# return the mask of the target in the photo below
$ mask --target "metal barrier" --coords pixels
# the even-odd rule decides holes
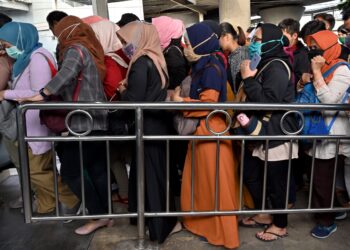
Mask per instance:
[[[254,110],[285,111],[286,115],[297,112],[300,116],[299,110],[350,110],[350,104],[303,104],[276,104],[228,103],[216,104],[194,103],[27,103],[19,106],[18,111],[19,143],[23,193],[25,222],[55,220],[109,218],[138,217],[138,239],[143,240],[145,233],[145,217],[190,216],[237,215],[263,213],[267,214],[286,213],[305,213],[339,211],[350,210],[333,206],[337,166],[335,166],[333,181],[333,189],[332,202],[330,208],[311,208],[311,201],[315,160],[316,140],[332,139],[336,141],[337,148],[336,157],[336,165],[338,158],[338,154],[340,140],[350,140],[350,135],[301,136],[292,131],[284,131],[288,135],[268,136],[225,135],[229,127],[224,131],[218,132],[212,131],[209,127],[208,119],[216,113],[229,114],[224,110]],[[108,213],[101,215],[87,215],[84,208],[82,216],[61,216],[58,207],[58,195],[56,165],[55,157],[53,157],[54,184],[56,200],[56,215],[51,217],[33,217],[31,206],[31,192],[27,146],[29,141],[50,141],[52,145],[52,154],[56,155],[54,148],[55,142],[78,141],[80,146],[80,157],[82,157],[82,142],[91,141],[105,141],[107,150],[108,196]],[[265,156],[263,187],[263,204],[261,209],[249,210],[244,210],[242,200],[243,188],[244,148],[246,141],[263,140],[268,149],[269,142],[275,140],[282,140],[294,142],[300,139],[309,139],[313,141],[311,174],[309,196],[307,208],[297,209],[288,209],[289,188],[290,184],[292,147],[290,147],[289,157],[286,202],[284,209],[266,209],[266,195],[267,151]],[[170,212],[169,207],[169,172],[169,141],[188,140],[192,141],[192,155],[194,157],[195,141],[206,140],[217,142],[215,209],[211,211],[194,211],[194,158],[192,158],[191,203],[191,211],[185,212]],[[70,130],[75,136],[60,137],[62,136],[32,137],[26,135],[25,112],[32,109],[48,110],[57,109],[63,109],[74,110],[69,116],[77,112],[85,112],[89,110],[104,110],[117,109],[134,110],[136,125],[135,134],[128,136],[89,136],[88,133],[78,134]],[[109,174],[110,170],[110,141],[136,141],[137,167],[138,208],[136,213],[113,213],[112,206]],[[163,136],[154,136],[144,135],[143,119],[145,110],[214,110],[207,117],[207,126],[212,135],[208,136],[177,136],[173,135]],[[144,152],[144,141],[166,141],[167,148],[166,181],[166,211],[160,212],[145,212]],[[239,205],[237,210],[229,211],[218,210],[218,181],[220,140],[236,140],[242,142],[240,172]],[[82,204],[85,209],[85,202],[84,181],[81,181],[82,197]],[[82,161],[80,161],[81,178],[83,179],[83,168]],[[280,123],[282,124],[285,117],[284,115]]]

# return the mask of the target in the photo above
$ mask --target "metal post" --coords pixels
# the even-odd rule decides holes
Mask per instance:
[[[59,216],[60,213],[59,208],[59,201],[58,186],[57,169],[56,159],[55,142],[51,142],[52,159],[52,163],[54,179],[54,186],[55,198],[56,212],[56,216]]]
[[[167,140],[166,143],[166,212],[169,212],[170,208],[170,153],[169,144],[169,140]]]
[[[192,140],[192,149],[191,166],[191,212],[195,211],[194,210],[194,183],[195,167],[195,142],[196,141]]]
[[[267,174],[268,160],[268,156],[269,140],[266,140],[265,147],[265,155],[264,168],[263,183],[263,187],[262,206],[262,210],[265,210],[266,197],[266,193],[267,187],[266,188],[267,182]]]
[[[80,170],[81,188],[82,206],[83,211],[82,212],[85,217],[86,214],[86,208],[85,191],[85,183],[83,161],[83,150],[82,141],[79,141],[79,150],[80,166]]]
[[[309,196],[308,205],[308,209],[311,209],[312,195],[313,187],[314,173],[315,161],[316,145],[316,141],[314,138],[313,142],[312,155],[312,159],[311,174],[310,179]]]
[[[111,190],[111,174],[110,151],[110,142],[108,141],[106,141],[106,148],[107,166],[107,184],[108,202],[108,213],[111,214],[112,212],[112,207]]]
[[[219,174],[220,156],[220,140],[217,140],[216,149],[216,166],[215,183],[215,211],[218,211],[218,206],[219,184]]]
[[[285,208],[288,209],[289,199],[290,180],[291,170],[291,165],[293,149],[293,142],[292,140],[290,141],[289,156],[288,167],[287,182],[286,197],[285,204]]]
[[[19,153],[19,157],[21,170],[22,175],[20,179],[22,180],[22,187],[23,205],[24,211],[25,223],[30,223],[32,216],[32,210],[31,187],[30,178],[29,163],[27,145],[25,141],[26,132],[25,113],[20,107],[17,112],[17,119],[18,123],[17,127],[18,133]]]
[[[145,192],[144,188],[145,184],[144,171],[144,150],[143,131],[144,133],[143,126],[143,113],[141,108],[136,108],[136,143],[137,149],[136,147],[137,155],[137,184],[138,189],[137,196],[138,212],[137,210],[138,216],[138,237],[141,242],[144,238],[145,232],[145,219],[144,215],[145,211],[145,203],[144,205],[145,197]]]
[[[335,162],[333,178],[332,191],[332,195],[330,208],[333,208],[334,206],[334,200],[335,192],[336,182],[337,170],[339,154],[339,147],[340,141],[341,140],[337,139],[336,147]]]
[[[244,166],[245,148],[245,140],[242,140],[241,150],[241,154],[240,171],[240,185],[239,202],[240,200],[239,206],[239,210],[242,210],[243,206],[243,200],[242,202],[243,196],[243,180]]]

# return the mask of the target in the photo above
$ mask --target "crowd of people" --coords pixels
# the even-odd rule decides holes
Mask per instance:
[[[183,21],[165,16],[155,17],[148,23],[129,13],[124,14],[118,24],[98,16],[90,16],[82,19],[59,11],[48,13],[47,22],[58,43],[55,57],[39,43],[38,31],[32,24],[17,22],[4,14],[0,14],[0,102],[50,101],[53,96],[60,95],[63,101],[102,102],[162,102],[211,103],[236,102],[263,103],[293,103],[306,84],[313,83],[319,103],[340,104],[350,85],[350,69],[345,62],[350,62],[350,10],[343,13],[344,24],[338,28],[338,34],[333,32],[335,21],[331,14],[318,14],[301,29],[298,21],[288,18],[277,24],[261,23],[245,31],[228,22],[220,23],[208,20],[185,27]],[[175,196],[181,195],[180,204],[182,211],[239,210],[239,174],[244,176],[243,202],[246,209],[282,209],[295,207],[296,191],[305,188],[305,177],[309,176],[313,150],[300,143],[281,140],[248,142],[244,143],[245,157],[239,160],[242,145],[230,140],[222,140],[219,145],[214,141],[170,142],[170,191],[168,199],[170,211],[175,211]],[[90,215],[108,213],[107,148],[105,143],[97,141],[82,142],[65,141],[57,143],[55,148],[60,164],[58,187],[60,204],[69,211],[76,211],[82,200],[81,182],[84,181],[86,207]],[[238,220],[237,216],[153,217],[146,219],[150,240],[163,243],[169,235],[180,231],[183,227],[204,241],[230,249],[239,247],[238,226],[263,228],[255,236],[259,241],[274,241],[288,236],[288,214],[282,213],[270,215],[259,214]],[[350,142],[342,139],[339,144],[332,140],[324,140],[316,144],[312,191],[312,208],[330,208],[332,200],[333,174],[337,166],[335,205],[350,207]],[[30,178],[36,202],[36,214],[47,214],[55,210],[54,173],[52,169],[52,144],[48,142],[28,142]],[[151,212],[166,212],[167,198],[166,141],[144,141],[145,194],[145,210]],[[135,146],[127,142],[113,144],[111,149],[112,179],[119,187],[114,200],[127,204],[130,212],[137,212],[137,160]],[[74,115],[70,121],[70,128],[76,132],[84,132],[90,129],[93,136],[131,133],[134,128],[134,113],[126,111],[89,110],[93,124],[83,115]],[[284,111],[250,111],[245,113],[232,111],[235,126],[226,134],[245,133],[250,134],[285,135],[280,125]],[[175,113],[163,110],[144,111],[144,135],[163,135],[176,134],[173,124]],[[326,238],[337,230],[335,220],[346,217],[346,213],[315,213],[315,225],[310,234],[317,238]],[[327,124],[332,123],[330,135],[350,135],[349,116],[345,111],[338,112],[333,122],[336,111],[326,111],[322,114]],[[28,136],[47,136],[53,133],[41,120],[39,110],[28,110],[26,114],[26,131]],[[184,118],[198,121],[193,135],[211,135],[205,120],[210,111],[200,110],[180,111]],[[113,226],[113,219],[96,219],[74,230],[77,235],[89,234],[100,228]],[[16,167],[20,169],[17,140],[2,134],[2,139]],[[225,131],[226,117],[215,115],[207,122],[213,131]],[[297,117],[287,116],[284,120],[284,130],[298,131]],[[292,157],[292,173],[289,190],[287,190],[289,158]],[[264,173],[265,163],[267,167],[266,197],[263,196]],[[248,132],[254,121],[263,125]],[[188,94],[184,95],[185,81],[190,83]],[[12,207],[21,207],[22,201],[20,197]],[[241,161],[245,161],[243,173],[239,172]],[[81,164],[85,168],[82,181],[80,170]],[[0,113],[0,123],[7,115]],[[125,165],[131,166],[129,176]],[[136,224],[136,219],[130,219],[130,224]],[[336,66],[331,74],[324,74]],[[80,149],[84,153],[79,157]]]

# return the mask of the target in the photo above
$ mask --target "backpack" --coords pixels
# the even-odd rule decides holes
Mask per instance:
[[[335,113],[331,121],[327,126],[324,119],[321,111],[313,110],[304,110],[299,112],[303,113],[304,119],[303,119],[299,115],[297,119],[301,127],[303,122],[305,123],[301,132],[302,135],[328,135],[339,113],[339,110]],[[305,104],[316,104],[321,103],[317,97],[315,89],[312,82],[305,84],[303,89],[297,96],[296,103]],[[342,65],[346,65],[350,70],[350,64],[345,62],[341,62],[336,64],[323,74],[324,78],[328,77],[335,69]],[[350,86],[346,91],[340,103],[346,103],[348,100],[350,90]],[[307,140],[302,141],[306,144],[311,143]]]

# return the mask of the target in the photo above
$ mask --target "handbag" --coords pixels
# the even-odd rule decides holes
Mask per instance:
[[[180,111],[175,114],[173,118],[173,125],[175,129],[179,135],[189,135],[193,134],[196,130],[198,126],[201,119],[202,118],[190,118],[184,117],[183,112]],[[182,97],[188,97],[190,94],[191,85],[192,81],[192,78],[189,74],[182,82],[180,86],[181,86],[181,90],[180,95]],[[197,73],[199,73],[210,67],[214,67],[220,77],[221,77],[221,72],[219,67],[215,64],[207,64],[204,68],[195,74],[193,78],[196,78],[199,74]]]
[[[0,133],[8,139],[12,141],[16,141],[17,137],[17,130],[16,103],[13,101],[4,100],[0,102]]]
[[[53,132],[57,134],[67,131],[65,119],[70,110],[62,109],[58,109],[56,110],[40,110],[39,116],[41,123],[47,127]],[[75,103],[78,99],[80,91],[82,78],[82,72],[81,70],[78,76],[76,87],[74,88],[73,95],[72,99]],[[63,100],[60,95],[50,95],[48,101],[55,102],[62,102]],[[44,55],[51,69],[52,77],[56,76],[57,71],[54,66],[52,62]],[[72,45],[79,53],[81,59],[84,65],[83,53],[79,47]]]

